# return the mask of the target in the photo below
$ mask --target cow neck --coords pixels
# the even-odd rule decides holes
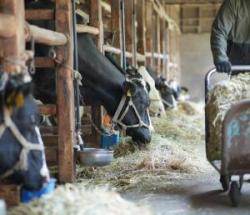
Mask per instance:
[[[125,80],[125,76],[107,59],[102,55],[96,47],[90,35],[86,34],[81,34],[78,36],[79,58],[79,70],[83,77],[83,83],[95,93],[96,97],[102,101],[102,103],[109,113],[109,114],[113,116],[118,106],[123,94],[122,87]]]

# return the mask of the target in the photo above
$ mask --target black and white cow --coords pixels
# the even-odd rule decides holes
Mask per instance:
[[[181,87],[177,81],[171,80],[167,81],[166,78],[157,75],[157,74],[151,67],[147,66],[147,70],[151,76],[155,81],[155,86],[158,91],[159,91],[164,105],[166,109],[169,108],[175,108],[177,104],[178,101],[181,100],[182,94],[187,94],[188,90],[184,87]]]
[[[49,174],[45,158],[44,148],[40,133],[37,124],[37,111],[31,92],[30,76],[27,74],[14,75],[12,76],[0,71],[0,97],[1,101],[0,106],[0,180],[7,178],[16,183],[21,183],[25,189],[32,190],[37,190],[41,188],[45,182],[49,181]]]

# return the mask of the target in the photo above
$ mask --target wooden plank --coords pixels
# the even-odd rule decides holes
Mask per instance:
[[[38,27],[39,26],[31,25],[27,24],[25,30],[26,28],[26,37],[28,41],[32,38],[33,38],[36,43],[45,44],[45,45],[54,46],[64,45],[66,44],[68,40],[65,34],[42,28]]]
[[[120,41],[120,17],[119,13],[120,9],[119,4],[119,0],[111,0],[111,29],[113,33],[113,46],[120,49],[121,46]]]
[[[187,5],[192,4],[201,4],[214,3],[219,4],[217,3],[221,3],[224,1],[222,0],[165,0],[165,3],[168,4],[183,4]]]
[[[4,14],[0,14],[0,37],[11,37],[15,34],[16,30],[16,26],[15,17],[11,15]]]
[[[51,104],[47,104],[45,105],[38,105],[38,110],[40,114],[47,115],[56,115],[57,113],[56,105]]]
[[[125,21],[126,43],[126,49],[127,51],[132,53],[133,57],[134,55],[133,50],[134,52],[133,45],[133,27],[132,29],[133,23],[133,0],[125,0],[124,5],[125,3]],[[134,67],[134,60],[132,59],[127,59],[127,61],[129,64],[133,64]]]
[[[35,57],[35,64],[36,68],[53,68],[55,67],[55,63],[54,60],[48,57]]]
[[[58,147],[56,146],[57,147],[53,146],[47,146],[45,147],[46,159],[47,163],[49,166],[56,165],[57,165],[58,161]]]
[[[20,198],[21,194],[20,193],[21,187],[20,185],[4,183],[0,183],[0,198],[5,200],[7,207],[15,206],[19,204],[20,202]]]
[[[104,37],[103,29],[102,14],[101,4],[101,0],[91,0],[90,3],[90,25],[99,29],[99,35],[97,37],[97,41],[96,43],[98,48],[101,52],[103,51]]]
[[[161,31],[160,26],[161,28],[160,23],[160,18],[157,14],[156,19],[156,48],[155,46],[156,50],[156,51],[158,54],[159,56],[161,53]],[[161,68],[161,59],[162,58],[158,57],[156,63],[156,67],[159,74],[161,74],[162,73]]]
[[[27,20],[54,20],[55,16],[55,11],[51,9],[26,9],[25,14],[26,21]]]
[[[74,152],[73,147],[75,141],[74,134],[75,129],[74,110],[74,97],[73,76],[71,68],[73,68],[73,42],[72,40],[68,42],[67,47],[58,47],[57,51],[57,55],[59,59],[63,59],[67,67],[58,65],[57,74],[57,102],[58,124],[58,151],[59,155],[58,159],[59,167],[59,172],[58,174],[60,182],[73,182],[75,178]],[[73,38],[72,25],[72,8],[71,1],[65,0],[56,0],[56,31],[61,32],[68,34],[70,38]]]
[[[137,49],[139,53],[145,56],[146,50],[146,36],[145,32],[146,28],[145,5],[145,0],[137,0],[137,18],[138,26],[137,30],[138,36],[138,42]]]
[[[77,33],[90,33],[88,34],[98,35],[100,33],[99,28],[94,27],[86,25],[80,24],[78,24],[77,27]]]
[[[146,52],[151,53],[151,58],[147,58],[146,63],[147,65],[151,65],[152,68],[153,64],[153,51],[154,53],[153,46],[153,32],[152,27],[153,23],[152,22],[153,12],[152,5],[150,1],[146,1]]]
[[[101,0],[91,0],[90,3],[90,25],[95,27],[99,29],[100,34],[98,36],[97,34],[96,44],[98,48],[101,52],[103,52],[103,48],[104,40],[102,15]],[[101,107],[96,105],[92,105],[91,108],[91,113],[93,122],[98,126],[100,126],[102,122],[102,111]],[[95,129],[92,129],[92,131],[91,144],[90,142],[91,147],[95,147],[98,148],[100,147],[101,137],[99,133],[97,133]]]
[[[25,61],[23,60],[23,62],[17,64],[12,62],[14,62],[18,59],[20,62],[22,54],[24,54],[25,50],[25,37],[24,26],[25,22],[24,17],[24,1],[22,0],[3,0],[1,1],[0,2],[0,8],[4,8],[4,11],[8,11],[8,15],[13,15],[15,18],[16,27],[15,30],[15,35],[10,38],[8,38],[4,41],[2,49],[4,50],[2,52],[5,58],[13,59],[10,61],[4,61],[3,66],[3,71],[11,73],[18,73],[22,71],[24,66],[25,66]]]
[[[121,55],[121,49],[116,48],[109,45],[104,45],[103,47],[104,51],[106,51],[117,55]],[[136,53],[137,61],[141,62],[145,62],[145,55],[139,54],[141,53]],[[133,56],[131,52],[126,51],[126,58],[132,58]]]

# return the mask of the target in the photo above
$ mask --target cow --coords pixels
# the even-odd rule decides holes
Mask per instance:
[[[150,76],[148,72],[144,66],[140,66],[142,67],[139,67],[138,71],[142,76],[145,81],[150,85],[150,90],[149,94],[150,100],[150,108],[149,108],[151,115],[161,117],[165,115],[165,111],[164,106],[162,102],[161,97],[158,90],[157,90],[155,86],[155,82],[153,78]]]
[[[188,99],[188,89],[184,87],[180,86],[178,82],[174,80],[168,80],[168,81],[162,76],[158,76],[156,72],[149,66],[146,67],[146,68],[150,75],[155,81],[155,86],[158,91],[159,91],[165,108],[167,109],[176,107],[178,101]]]
[[[80,92],[83,96],[87,91],[89,97],[91,96],[92,100],[104,106],[108,113],[112,118],[113,124],[126,131],[127,135],[132,137],[135,142],[148,143],[151,141],[151,123],[148,109],[150,102],[145,82],[141,79],[123,74],[98,50],[90,34],[85,33],[81,34],[78,34],[78,48],[79,70],[80,75],[83,77],[83,86],[80,87]],[[35,84],[35,94],[36,99],[40,100],[44,103],[55,103],[56,99],[55,82],[54,72],[47,69],[37,69],[37,72],[32,76]],[[44,7],[48,8],[53,7],[52,3],[48,4],[43,1],[36,1],[26,0],[26,8],[37,8]],[[40,46],[36,44],[36,54],[39,56],[44,56],[48,55],[49,48],[44,46]],[[54,23],[43,21],[36,21],[31,24],[36,24],[41,27],[50,28]]]
[[[16,75],[11,75],[4,72],[0,72],[0,95],[1,99],[0,108],[0,180],[7,179],[15,183],[22,184],[26,190],[39,190],[45,183],[49,181],[49,173],[46,162],[43,142],[37,125],[37,111],[31,92],[31,78],[28,73],[24,73]]]

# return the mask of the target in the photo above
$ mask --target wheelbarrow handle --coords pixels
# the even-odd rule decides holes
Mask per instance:
[[[207,103],[209,90],[210,82],[211,77],[217,72],[216,68],[211,68],[213,69],[209,70],[205,77],[205,103]],[[236,66],[232,66],[231,69],[232,73],[230,74],[234,75],[234,72],[241,71],[249,71],[250,73],[250,65],[234,65]]]

